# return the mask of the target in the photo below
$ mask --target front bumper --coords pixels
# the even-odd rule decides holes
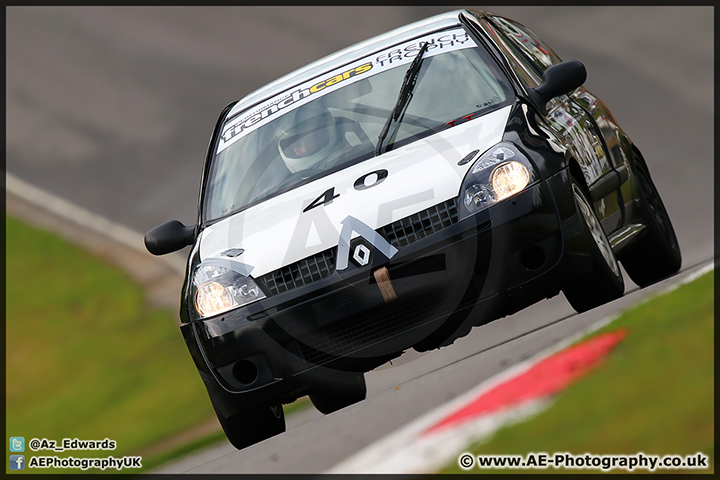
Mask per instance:
[[[195,362],[216,404],[221,403],[229,409],[291,400],[308,393],[325,382],[336,370],[367,371],[397,356],[410,347],[432,348],[448,338],[464,323],[483,324],[557,293],[566,277],[583,272],[585,246],[569,187],[568,170],[563,171],[484,211],[447,226],[402,248],[389,260],[377,251],[366,268],[352,265],[346,270],[209,319],[183,324],[181,329]],[[387,267],[397,299],[386,302],[373,275],[374,270]]]

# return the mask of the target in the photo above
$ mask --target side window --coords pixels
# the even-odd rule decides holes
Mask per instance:
[[[561,60],[549,46],[543,42],[534,34],[524,26],[511,20],[500,17],[491,17],[493,22],[509,41],[513,49],[518,53],[524,57],[525,61],[531,64],[537,74],[541,76],[545,69],[554,64],[559,63]]]

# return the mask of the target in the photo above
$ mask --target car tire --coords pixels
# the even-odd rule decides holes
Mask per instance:
[[[229,417],[224,417],[216,411],[220,423],[230,443],[238,450],[242,449],[284,432],[286,428],[284,413],[282,405],[275,405],[271,406],[265,406],[249,409]]]
[[[563,293],[570,304],[579,314],[586,311],[621,297],[624,291],[624,282],[619,265],[608,240],[582,186],[576,179],[572,178],[571,187],[579,217],[589,246],[593,267],[591,271],[573,279],[570,283],[564,286]]]
[[[366,383],[363,374],[350,374],[341,381],[317,389],[308,396],[317,410],[326,415],[366,399]]]
[[[636,155],[635,160],[635,174],[640,195],[639,206],[647,231],[644,236],[626,248],[620,259],[630,278],[640,287],[645,287],[677,272],[681,268],[682,258],[680,248],[671,222],[664,205],[644,163]]]

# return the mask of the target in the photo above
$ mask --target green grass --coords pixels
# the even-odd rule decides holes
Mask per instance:
[[[628,311],[597,333],[625,328],[629,334],[612,352],[601,366],[557,396],[553,405],[547,410],[524,422],[503,428],[489,441],[472,445],[468,451],[476,455],[500,454],[509,455],[525,455],[530,452],[569,452],[575,454],[634,454],[639,452],[656,455],[676,454],[689,455],[701,452],[710,457],[710,470],[695,470],[704,474],[714,471],[714,282],[712,272],[668,294],[659,296]],[[560,470],[484,470],[470,469],[468,473],[558,473]],[[443,469],[441,473],[465,473],[454,460]],[[567,470],[563,472],[593,472],[589,470]],[[667,474],[671,470],[658,470]]]
[[[209,399],[175,322],[175,314],[169,310],[150,308],[141,289],[124,273],[52,234],[32,228],[9,216],[6,220],[6,443],[10,436],[24,436],[28,443],[32,438],[60,440],[64,438],[117,440],[117,450],[110,452],[76,452],[47,455],[95,457],[137,455],[161,441],[209,421],[214,415]],[[181,454],[208,443],[217,433],[178,449]],[[156,466],[172,452],[166,452],[144,460]],[[34,453],[26,449],[27,458]],[[34,470],[42,474],[50,470]],[[75,473],[81,470],[60,470]]]

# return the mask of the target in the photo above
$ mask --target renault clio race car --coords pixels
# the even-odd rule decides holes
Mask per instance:
[[[228,439],[240,449],[286,430],[282,406],[307,394],[320,412],[329,413],[364,399],[366,392],[363,374],[413,348],[421,352],[448,345],[471,329],[562,292],[575,310],[582,312],[622,296],[624,287],[619,260],[633,281],[643,287],[679,270],[682,256],[671,223],[641,153],[599,98],[583,87],[587,70],[578,60],[564,61],[522,24],[491,13],[461,9],[424,20],[357,44],[302,68],[225,107],[213,132],[203,170],[197,224],[191,227],[172,220],[153,229],[144,238],[149,251],[159,256],[192,244],[182,295],[180,328]]]

